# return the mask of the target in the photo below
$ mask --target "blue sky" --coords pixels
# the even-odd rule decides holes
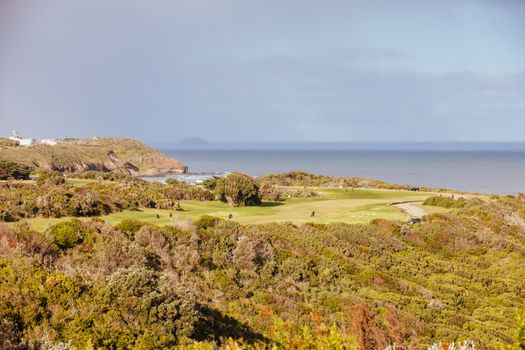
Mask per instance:
[[[0,5],[0,134],[7,134],[12,128],[30,136],[129,136],[150,142],[171,141],[197,136],[213,141],[245,142],[328,141],[341,142],[364,141],[525,141],[525,1],[509,0],[338,1],[208,0],[177,1],[99,0],[3,0]]]

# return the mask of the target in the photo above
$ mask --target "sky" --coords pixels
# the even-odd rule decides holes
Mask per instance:
[[[353,142],[525,141],[525,0],[369,0],[365,1],[247,0],[0,0],[0,135],[7,135],[15,129],[27,137],[82,137],[99,136],[132,137],[148,142],[176,142],[188,137],[201,137],[213,142]]]

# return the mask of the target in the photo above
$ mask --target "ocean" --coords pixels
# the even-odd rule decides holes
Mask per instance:
[[[464,191],[485,193],[514,194],[518,192],[525,192],[525,143],[442,143],[428,144],[374,143],[368,144],[220,144],[194,145],[160,144],[155,147],[163,153],[188,165],[190,174],[177,178],[191,182],[198,182],[215,174],[222,174],[234,171],[241,171],[253,176],[295,170],[301,170],[318,174],[338,176],[354,176],[374,178],[391,183],[454,189]]]

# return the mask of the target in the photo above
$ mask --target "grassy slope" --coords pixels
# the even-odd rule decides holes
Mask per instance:
[[[2,147],[0,154],[0,159],[8,159],[28,165],[49,168],[53,165],[54,168],[62,168],[67,169],[78,166],[81,164],[88,164],[95,167],[99,167],[110,162],[108,155],[109,152],[114,152],[118,158],[119,162],[124,163],[129,162],[139,169],[140,174],[154,173],[156,168],[165,169],[185,169],[186,165],[178,161],[169,158],[163,155],[144,144],[135,140],[123,138],[101,138],[99,139],[82,139],[60,143],[54,146],[42,145],[38,144],[27,147]]]
[[[406,220],[409,216],[403,213],[396,207],[388,205],[390,202],[423,200],[432,194],[419,192],[375,190],[355,190],[318,188],[314,191],[321,193],[322,197],[312,198],[294,198],[279,202],[265,202],[262,206],[233,208],[224,203],[218,202],[180,201],[184,212],[175,212],[167,210],[149,209],[143,209],[139,211],[127,211],[111,214],[102,218],[112,224],[117,224],[125,219],[134,219],[162,225],[174,222],[182,222],[188,217],[195,219],[206,214],[226,218],[231,212],[235,221],[244,224],[249,224],[290,221],[297,224],[307,222],[324,223],[335,222],[358,223],[367,223],[376,218],[382,218],[394,220]],[[50,224],[70,219],[68,218],[53,219],[43,218],[38,218],[29,220],[34,229],[42,231]],[[316,213],[315,217],[310,217],[312,210]],[[169,213],[173,213],[173,218],[169,218]]]

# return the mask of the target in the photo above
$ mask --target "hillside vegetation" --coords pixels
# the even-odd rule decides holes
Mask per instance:
[[[110,171],[137,176],[166,174],[167,173],[182,173],[187,171],[187,165],[167,157],[138,141],[124,138],[99,138],[95,139],[89,139],[69,140],[53,146],[38,144],[26,147],[14,147],[0,143],[0,160],[10,160],[40,169],[53,170],[63,172],[79,172],[94,170],[108,172]]]
[[[32,231],[23,224],[10,228],[0,225],[0,313],[5,331],[14,343],[33,347],[45,340],[54,344],[70,342],[80,348],[90,345],[96,348],[172,348],[179,346],[208,349],[204,344],[226,344],[229,337],[239,342],[277,344],[281,349],[313,347],[294,347],[303,331],[330,337],[344,345],[333,349],[384,349],[393,342],[397,349],[421,349],[437,341],[472,340],[479,349],[491,349],[513,342],[516,312],[523,306],[525,295],[525,228],[510,219],[523,204],[516,199],[499,199],[452,214],[431,215],[421,224],[408,227],[394,221],[379,220],[366,225],[330,224],[308,224],[297,226],[289,224],[240,225],[232,221],[205,218],[183,228],[129,222],[113,227],[97,219],[90,222],[73,221],[52,226],[43,234]]]
[[[233,220],[242,224],[258,224],[276,222],[288,222],[296,224],[341,222],[346,223],[368,223],[374,219],[381,218],[406,222],[411,217],[394,206],[388,204],[394,201],[402,201],[423,200],[429,194],[398,191],[358,190],[348,191],[340,189],[318,188],[314,191],[319,195],[314,198],[292,198],[281,201],[263,201],[262,205],[254,206],[233,207],[220,201],[200,200],[187,200],[173,201],[174,207],[167,209],[139,207],[105,214],[100,214],[102,219],[112,224],[117,224],[126,219],[138,220],[158,225],[163,225],[183,223],[190,219],[195,221],[205,214],[227,220],[231,213]],[[26,220],[36,231],[42,231],[51,224],[71,219],[71,214],[58,218],[37,216]],[[431,212],[434,207],[423,206],[424,210]],[[177,201],[182,210],[178,211],[174,208]],[[315,212],[315,217],[311,216],[311,212]],[[196,187],[188,187],[196,191]]]
[[[196,219],[203,215],[211,215],[226,219],[230,216],[233,220],[244,223],[291,222],[298,224],[308,222],[321,223],[339,222],[354,223],[367,223],[376,218],[407,220],[409,216],[390,203],[408,201],[422,201],[432,195],[428,193],[397,190],[384,190],[318,187],[297,187],[275,186],[264,183],[260,186],[245,175],[231,174],[228,182],[218,181],[218,186],[212,190],[173,181],[167,184],[151,183],[128,176],[111,173],[87,172],[66,178],[60,173],[45,172],[39,174],[36,182],[0,182],[0,220],[11,222],[28,219],[34,229],[41,230],[50,224],[65,220],[69,217],[87,217],[100,216],[112,223],[117,223],[125,219],[136,219],[158,224],[169,224],[189,218]],[[225,192],[230,196],[242,194],[243,200],[255,205],[239,205],[225,198]]]
[[[295,179],[294,186],[249,181],[243,176],[235,176],[243,186],[227,186],[250,191],[266,187],[265,193],[258,192],[263,204],[237,207],[219,201],[223,191],[220,183],[216,192],[172,181],[168,184],[150,183],[124,175],[91,172],[71,179],[56,173],[43,173],[36,182],[7,181],[0,188],[0,215],[14,222],[0,226],[0,349],[342,349],[425,349],[442,342],[431,349],[452,349],[448,342],[475,344],[477,349],[523,349],[525,329],[524,316],[518,317],[525,304],[525,197],[468,197],[453,202],[422,192],[320,187],[310,187]],[[400,201],[427,199],[445,212],[426,215],[421,222],[410,226],[398,208],[386,205],[396,198]],[[358,224],[340,222],[352,212],[351,203],[369,215]],[[38,233],[26,220],[48,220]],[[375,209],[386,207],[401,215],[392,218]],[[322,185],[330,186],[341,179],[322,179]],[[267,201],[277,193],[286,200]],[[329,216],[329,212],[339,210],[341,216]],[[313,205],[316,209],[316,216],[309,216]],[[299,197],[285,196],[296,191]]]
[[[260,182],[268,183],[274,185],[289,186],[340,187],[373,188],[408,190],[413,189],[415,186],[407,185],[391,184],[379,180],[367,178],[355,177],[338,177],[314,174],[302,171],[292,171],[290,172],[265,175],[258,178]],[[417,190],[425,191],[438,190],[426,187],[417,188]]]

